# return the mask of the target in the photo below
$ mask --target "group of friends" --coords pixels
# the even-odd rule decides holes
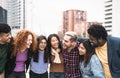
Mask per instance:
[[[89,27],[87,31],[89,36],[89,38],[78,38],[76,33],[72,31],[69,31],[64,34],[63,39],[60,39],[58,35],[56,34],[51,34],[47,37],[43,35],[37,36],[32,31],[25,29],[20,30],[13,38],[11,35],[11,29],[9,25],[8,24],[0,23],[0,78],[26,78],[26,73],[29,68],[29,78],[120,78],[120,38],[109,36],[108,36],[107,32],[103,26],[102,25],[94,24]]]

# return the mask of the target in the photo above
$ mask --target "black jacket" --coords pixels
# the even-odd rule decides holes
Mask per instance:
[[[5,72],[5,78],[9,78],[8,77],[13,71],[16,65],[15,63],[16,61],[16,56],[11,57],[11,53],[8,53],[7,62],[6,61]],[[26,62],[25,61],[26,67],[26,72],[27,72],[31,59],[34,54],[32,51],[28,50],[28,57],[26,58],[28,58]]]

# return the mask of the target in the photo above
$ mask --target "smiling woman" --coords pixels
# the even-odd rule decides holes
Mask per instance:
[[[99,59],[96,54],[95,55],[94,49],[90,43],[88,39],[84,39],[86,40],[82,40],[79,45],[78,49],[79,49],[80,60],[80,64],[79,67],[80,65],[80,70],[83,78],[105,78],[104,72],[102,66],[102,64],[101,64]]]
[[[37,48],[33,57],[31,61],[30,70],[30,74],[29,72],[30,78],[48,78],[48,66],[49,62],[48,59],[49,61],[49,56],[47,51],[46,50],[47,42],[47,38],[45,36],[41,35],[42,36],[38,36],[37,41]]]
[[[25,29],[20,31],[19,31],[15,37],[13,41],[14,42],[10,44],[14,45],[11,47],[10,45],[8,52],[9,50],[8,55],[8,57],[6,67],[5,74],[6,78],[26,78],[25,72],[25,68],[27,71],[32,55],[36,48],[36,42],[37,44],[35,35],[31,32],[32,31],[26,30]],[[26,64],[26,68],[25,67]]]

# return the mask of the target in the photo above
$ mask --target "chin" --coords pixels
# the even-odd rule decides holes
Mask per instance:
[[[97,46],[98,45],[91,44],[95,49]]]
[[[27,48],[30,48],[30,46],[27,46]]]
[[[81,53],[80,55],[85,55]]]
[[[63,46],[63,49],[66,49],[68,47]]]
[[[10,41],[10,39],[5,42],[7,43],[11,42]]]

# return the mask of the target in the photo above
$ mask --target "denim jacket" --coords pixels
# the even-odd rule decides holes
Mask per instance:
[[[105,78],[103,69],[98,57],[97,57],[95,53],[94,56],[93,54],[89,63],[88,63],[86,67],[84,67],[84,62],[80,63],[80,68],[82,76],[82,78]]]

